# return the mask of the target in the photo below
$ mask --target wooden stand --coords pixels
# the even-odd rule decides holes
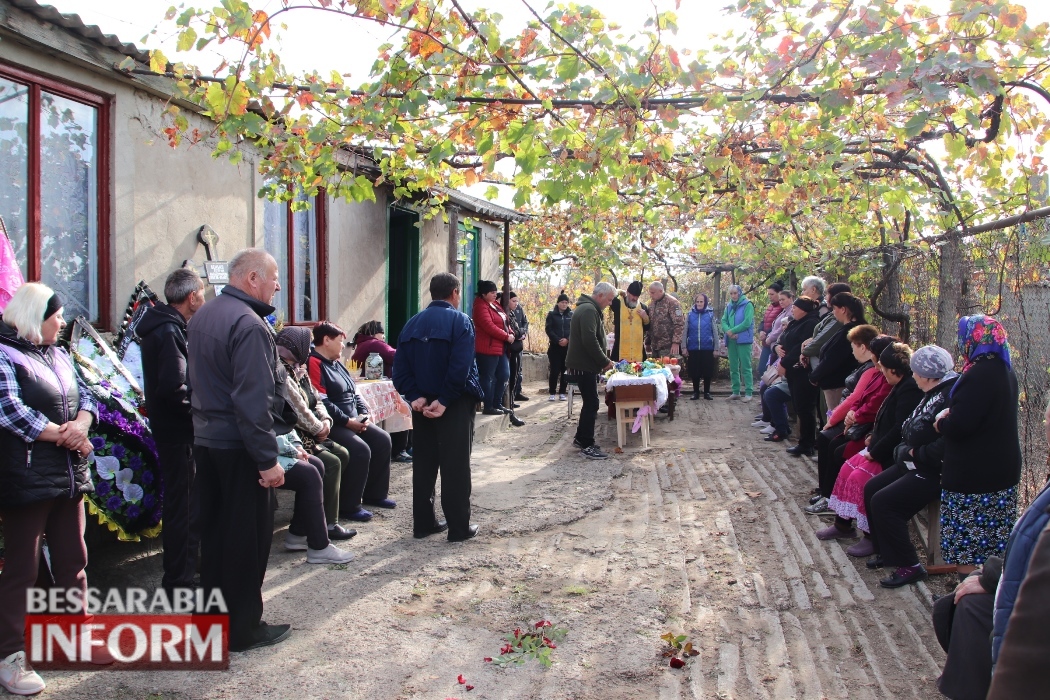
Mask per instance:
[[[635,413],[643,407],[655,402],[655,387],[649,383],[640,385],[629,385],[616,387],[612,390],[617,431],[617,444],[621,449],[626,444],[627,434],[632,427],[636,419]],[[641,427],[642,443],[643,447],[649,447],[650,428],[652,417],[648,415],[643,418]]]

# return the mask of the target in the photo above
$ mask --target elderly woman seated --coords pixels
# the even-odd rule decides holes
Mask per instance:
[[[289,377],[283,388],[283,395],[296,414],[296,429],[303,443],[306,452],[320,460],[323,465],[323,503],[329,538],[333,540],[349,539],[356,535],[356,530],[344,528],[338,524],[338,513],[340,486],[349,464],[349,454],[346,449],[329,438],[333,421],[307,376],[306,367],[309,358],[311,345],[311,333],[309,329],[299,326],[287,326],[279,333],[276,340],[278,354]]]
[[[895,342],[881,352],[878,361],[879,367],[891,389],[878,411],[871,431],[864,440],[864,447],[843,464],[829,499],[829,508],[836,513],[835,523],[817,533],[818,540],[851,539],[857,536],[851,522],[856,519],[857,527],[866,533],[870,530],[864,500],[864,487],[868,480],[893,464],[894,450],[901,441],[901,426],[922,399],[922,393],[916,384],[910,369],[911,349],[904,343]],[[866,557],[874,553],[869,537],[865,533],[864,539],[846,550],[851,556]]]
[[[924,577],[925,573],[908,532],[908,523],[913,516],[940,496],[940,475],[944,449],[944,439],[934,428],[935,417],[947,403],[949,393],[958,376],[953,370],[953,358],[947,350],[931,344],[916,351],[911,359],[911,370],[916,383],[924,393],[923,398],[902,426],[903,441],[894,450],[894,464],[865,484],[864,498],[869,519],[871,543],[874,555],[867,563],[868,568],[892,567],[895,573],[880,582],[883,587],[895,588]]]

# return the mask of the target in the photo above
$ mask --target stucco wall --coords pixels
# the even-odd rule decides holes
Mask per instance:
[[[386,207],[387,201],[385,191],[377,190],[377,202],[349,203],[328,198],[328,318],[351,334],[363,323],[370,320],[384,320],[386,312],[387,258],[386,232],[387,228]]]
[[[143,278],[160,294],[166,275],[188,258],[205,259],[203,247],[198,250],[195,235],[201,224],[209,224],[221,238],[216,253],[223,259],[255,241],[256,220],[261,222],[261,204],[256,198],[255,154],[246,147],[244,160],[238,166],[211,156],[213,141],[207,140],[171,149],[163,132],[164,101],[124,81],[53,56],[6,35],[0,43],[0,61],[111,97],[110,145],[111,243],[110,315],[116,324],[136,283]],[[189,113],[190,124],[207,134],[209,129],[208,121]],[[119,54],[96,49],[101,61],[111,57],[117,63]]]

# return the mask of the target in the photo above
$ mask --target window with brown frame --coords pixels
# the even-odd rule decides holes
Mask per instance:
[[[107,97],[5,64],[0,64],[0,183],[0,214],[4,219],[22,274],[27,280],[40,281],[55,289],[63,299],[67,319],[80,315],[107,328],[109,324],[109,132],[110,104]]]
[[[327,317],[327,288],[325,276],[326,252],[325,195],[323,191],[313,201],[309,209],[295,211],[290,202],[278,202],[266,200],[264,207],[264,247],[277,260],[281,290],[274,298],[277,318],[287,324],[313,324]],[[304,194],[295,199],[300,203],[308,201]]]

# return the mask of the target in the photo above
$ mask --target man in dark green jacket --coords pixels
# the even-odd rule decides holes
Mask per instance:
[[[599,282],[590,296],[581,294],[571,320],[566,365],[575,375],[583,403],[576,435],[573,444],[581,449],[582,455],[590,459],[606,459],[608,455],[602,452],[595,443],[594,436],[595,421],[599,408],[597,385],[598,374],[611,368],[613,363],[606,353],[606,334],[603,318],[603,312],[615,298],[616,288],[607,282]]]

